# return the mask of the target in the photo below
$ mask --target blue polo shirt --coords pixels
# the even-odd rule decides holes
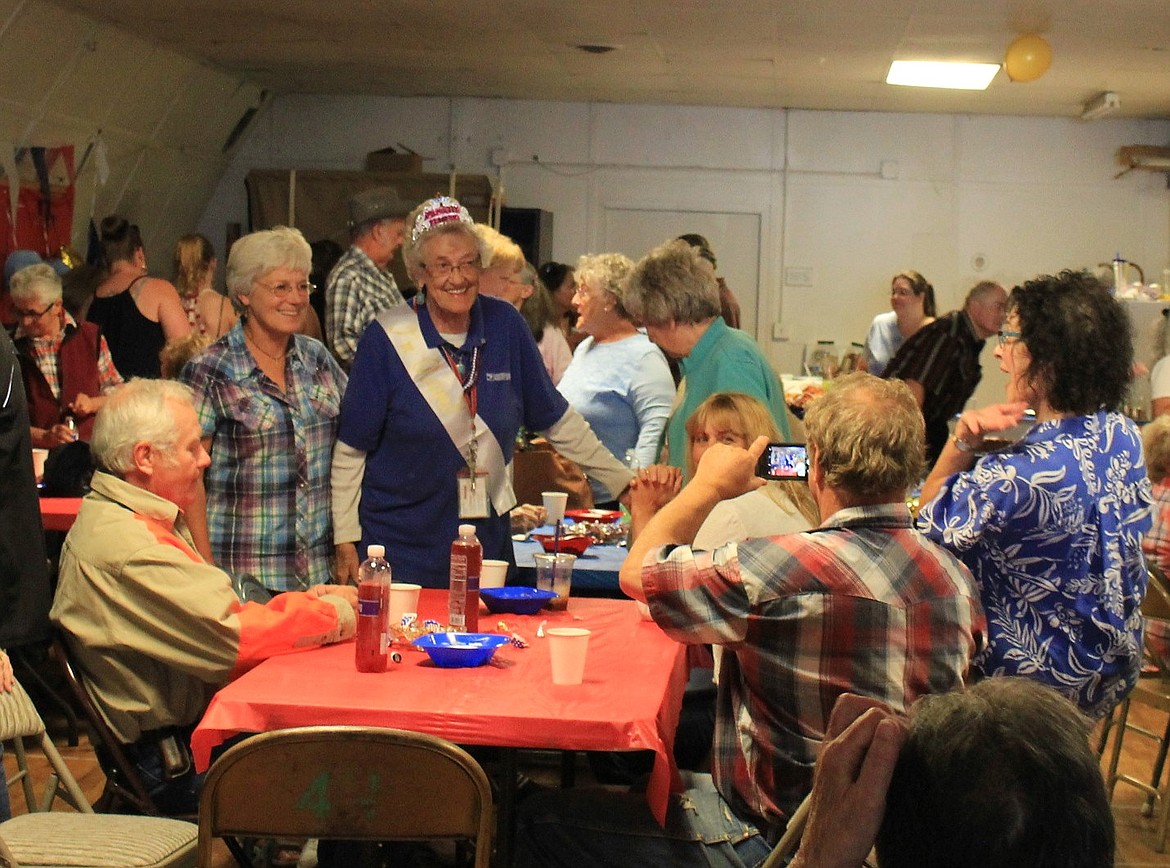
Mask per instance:
[[[339,440],[367,454],[358,515],[362,530],[359,554],[370,544],[385,544],[395,580],[445,588],[449,578],[449,549],[459,526],[457,472],[467,466],[437,417],[413,383],[383,328],[375,322],[361,337],[340,411]],[[569,407],[552,383],[527,324],[509,303],[480,295],[472,307],[465,349],[479,346],[478,411],[499,442],[506,461],[510,461],[519,427],[541,432],[556,423]],[[486,557],[512,561],[509,517],[491,511],[489,518],[472,520]],[[444,346],[424,304],[417,309],[421,332],[428,349]]]

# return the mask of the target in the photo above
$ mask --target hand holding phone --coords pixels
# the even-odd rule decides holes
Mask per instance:
[[[756,475],[768,480],[787,480],[808,481],[808,457],[805,444],[783,443],[769,443],[757,463]]]

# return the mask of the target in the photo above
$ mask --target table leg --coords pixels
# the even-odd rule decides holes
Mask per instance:
[[[518,762],[518,749],[513,747],[500,747],[499,779],[498,784],[499,798],[495,855],[494,864],[499,868],[511,868],[515,832]]]

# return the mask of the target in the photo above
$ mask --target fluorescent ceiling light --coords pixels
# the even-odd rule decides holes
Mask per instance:
[[[894,60],[891,65],[886,80],[887,84],[907,86],[973,90],[985,90],[1000,68],[999,64],[951,62],[910,61]]]

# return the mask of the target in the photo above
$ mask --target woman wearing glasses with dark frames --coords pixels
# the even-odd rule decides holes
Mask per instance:
[[[96,413],[104,401],[104,393],[122,383],[122,378],[114,365],[105,338],[93,323],[79,323],[63,308],[61,278],[50,264],[41,263],[28,266],[16,272],[11,279],[10,292],[17,323],[13,339],[20,361],[25,393],[28,401],[32,447],[48,449],[80,439],[88,442]]]
[[[188,519],[200,553],[234,576],[250,575],[271,592],[303,590],[332,580],[333,531],[331,516],[330,463],[346,376],[321,342],[299,333],[314,286],[308,281],[312,250],[297,229],[279,227],[246,235],[234,243],[228,259],[226,277],[229,296],[242,312],[240,320],[223,336],[185,366],[180,377],[195,390],[195,405],[211,464],[205,472],[206,526],[197,504]]]
[[[1134,686],[1142,660],[1141,602],[1148,579],[1139,543],[1151,524],[1151,497],[1137,425],[1119,412],[1130,380],[1133,354],[1129,321],[1119,303],[1089,274],[1065,271],[1056,276],[1042,276],[1013,288],[995,354],[1008,379],[1006,403],[963,412],[922,490],[918,525],[930,538],[955,552],[970,568],[978,584],[989,627],[988,644],[972,663],[979,675],[1023,675],[1054,686],[1093,717],[1104,717]],[[987,440],[1017,425],[1031,407],[1037,423],[1016,444],[979,456]]]

